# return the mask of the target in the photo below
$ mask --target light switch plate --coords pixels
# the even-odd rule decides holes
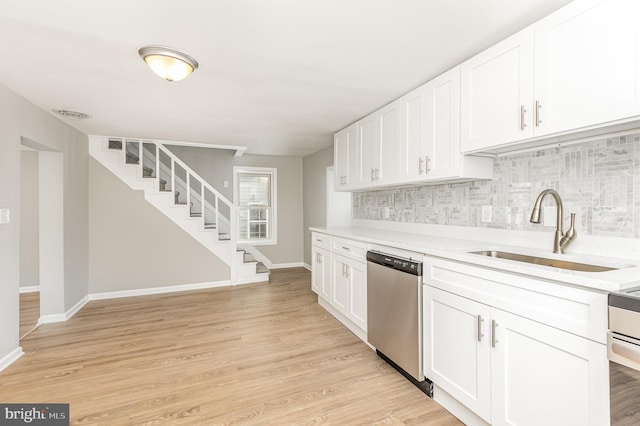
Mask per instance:
[[[10,209],[6,208],[2,209],[0,209],[0,224],[5,224],[10,223]]]

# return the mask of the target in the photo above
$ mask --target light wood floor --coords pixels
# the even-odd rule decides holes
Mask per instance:
[[[133,298],[91,302],[67,322],[42,325],[21,342],[26,354],[0,374],[0,398],[1,402],[70,403],[72,424],[130,425],[137,424],[198,425],[227,424],[278,425],[301,424],[367,425],[371,424],[458,425],[458,421],[377,357],[375,353],[320,307],[310,289],[310,273],[301,268],[273,271],[270,283]]]
[[[37,326],[40,315],[40,292],[32,292],[28,293],[20,293],[20,308],[19,331],[19,335],[21,339],[28,333]]]

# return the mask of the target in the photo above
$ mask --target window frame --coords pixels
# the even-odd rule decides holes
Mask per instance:
[[[239,196],[238,187],[239,181],[238,174],[266,174],[270,175],[270,206],[268,211],[270,210],[270,217],[268,217],[267,224],[271,231],[270,238],[266,239],[242,239],[240,235],[240,220],[238,216],[238,230],[238,243],[242,243],[254,245],[273,245],[277,244],[277,168],[265,167],[239,166],[233,166],[233,201],[239,210],[247,208],[239,206]]]

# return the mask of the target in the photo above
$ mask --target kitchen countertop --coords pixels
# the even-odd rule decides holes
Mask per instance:
[[[640,286],[640,261],[576,254],[554,254],[551,250],[529,249],[525,247],[505,245],[488,242],[445,237],[419,233],[410,233],[363,227],[337,227],[325,228],[313,227],[309,230],[372,244],[382,245],[424,254],[501,270],[506,272],[515,273],[601,291],[621,291]],[[494,250],[568,261],[614,267],[627,266],[616,270],[600,272],[585,272],[562,269],[548,266],[532,264],[510,260],[493,258],[469,253],[469,251]]]

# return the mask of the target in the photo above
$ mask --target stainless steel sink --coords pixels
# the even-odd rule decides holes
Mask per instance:
[[[513,253],[498,251],[475,251],[469,253],[483,256],[495,258],[511,260],[521,262],[570,270],[586,272],[602,272],[626,268],[634,265],[620,265],[615,267],[611,267],[591,264],[581,263],[557,259],[552,259]]]

